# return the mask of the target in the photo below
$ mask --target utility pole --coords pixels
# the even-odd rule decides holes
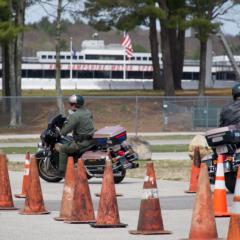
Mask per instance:
[[[221,32],[220,32],[216,34],[218,35],[216,36],[219,36],[222,43],[226,51],[233,68],[236,76],[236,80],[239,81],[240,81],[240,70],[234,58],[234,56],[230,47],[223,33]]]

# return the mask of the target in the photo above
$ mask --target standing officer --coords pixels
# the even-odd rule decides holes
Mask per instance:
[[[66,136],[68,133],[73,132],[73,137],[74,141],[69,143],[63,144],[59,146],[59,174],[62,178],[64,176],[67,163],[67,159],[68,155],[74,154],[86,149],[91,145],[95,143],[94,139],[92,137],[95,131],[92,114],[84,105],[84,98],[80,95],[72,95],[69,99],[70,109],[71,113],[68,118],[60,132],[61,135]]]

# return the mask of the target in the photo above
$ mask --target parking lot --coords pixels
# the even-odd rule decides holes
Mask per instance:
[[[1,224],[0,231],[0,239],[23,240],[61,239],[92,239],[103,240],[138,239],[179,239],[188,237],[191,221],[195,193],[190,195],[183,192],[188,188],[189,183],[185,182],[169,181],[157,181],[164,225],[164,229],[171,231],[172,235],[145,235],[130,235],[127,230],[135,230],[137,227],[140,202],[142,197],[143,189],[143,179],[139,179],[127,178],[122,183],[116,186],[116,192],[123,195],[118,198],[118,206],[120,215],[120,219],[122,223],[128,224],[127,228],[121,228],[99,229],[90,227],[88,224],[74,225],[54,221],[53,217],[58,216],[61,202],[63,187],[63,181],[59,183],[48,183],[41,180],[42,191],[45,205],[50,214],[46,215],[38,215],[30,216],[18,214],[18,211],[0,211]],[[95,196],[95,193],[100,193],[101,187],[101,179],[90,179],[89,184],[95,211],[97,215],[97,211],[99,198]],[[22,172],[10,172],[10,178],[13,195],[21,191]],[[226,238],[229,222],[229,218],[220,218],[216,219],[219,238]],[[14,199],[15,206],[22,208],[24,205],[24,200],[18,200]],[[232,205],[233,194],[227,194],[228,198],[228,205]]]

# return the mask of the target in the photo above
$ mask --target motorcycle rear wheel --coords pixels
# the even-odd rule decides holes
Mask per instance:
[[[229,192],[234,193],[235,186],[236,182],[236,172],[229,172],[225,173],[225,182],[226,188],[227,188]]]
[[[39,176],[43,179],[48,182],[57,183],[55,182],[60,182],[63,178],[57,176],[53,174],[52,174],[44,168],[44,159],[38,159],[38,164]]]

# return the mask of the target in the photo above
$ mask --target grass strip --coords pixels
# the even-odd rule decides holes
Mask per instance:
[[[17,139],[12,138],[14,139],[10,138],[12,139],[0,139],[0,143],[36,143],[37,146],[37,144],[40,140],[40,138],[31,138],[23,139],[15,138]]]
[[[151,151],[154,152],[187,152],[188,150],[188,146],[190,145],[152,145],[154,146],[150,146]]]
[[[191,168],[191,164],[192,164],[190,160],[175,160],[177,161],[171,160],[153,160],[156,177],[158,179],[164,180],[185,181],[189,181],[190,174]],[[139,166],[140,167],[135,169],[129,170],[127,172],[127,177],[137,178],[141,178],[144,179],[146,172],[146,163],[147,161],[140,160],[139,162],[138,160]]]
[[[6,154],[25,154],[28,150],[31,153],[36,153],[37,149],[37,147],[7,147],[5,148],[0,148],[0,150],[1,150]]]
[[[24,169],[24,163],[22,162],[8,162],[8,170],[11,171],[23,171]]]
[[[139,136],[145,140],[190,140],[196,135],[175,135],[157,136],[141,136],[141,133],[139,133]],[[23,143],[21,142],[28,143],[36,143],[40,141],[40,138],[25,138],[27,139],[21,138],[22,139],[16,138],[12,138],[8,139],[0,139],[0,143]],[[131,135],[130,137],[132,137]]]
[[[155,172],[157,179],[165,180],[180,181],[189,181],[189,179],[191,168],[191,161],[187,160],[175,160],[177,161],[169,160],[155,160],[154,162],[154,166]],[[144,179],[146,171],[146,162],[148,161],[141,160],[139,162],[138,160],[139,166],[140,167],[135,169],[129,170],[127,170],[127,177]],[[8,169],[11,171],[23,171],[24,169],[24,163],[16,162],[9,162],[8,165]]]
[[[188,145],[155,145],[150,147],[152,152],[187,152],[188,150]],[[5,147],[0,149],[7,154],[25,154],[28,150],[30,153],[34,153],[37,151],[37,147]]]
[[[164,91],[160,90],[127,90],[129,91],[123,90],[78,90],[78,93],[83,95],[86,96],[164,96]],[[23,90],[22,92],[22,96],[56,96],[56,91],[54,90]],[[205,91],[205,95],[212,96],[230,96],[231,94],[231,88],[226,88],[222,89],[206,89]],[[196,90],[176,90],[175,93],[176,96],[196,96],[198,95],[198,91]],[[62,92],[63,96],[68,96],[76,93],[76,91],[74,90],[63,90]],[[0,90],[0,95],[2,95],[2,93]]]
[[[195,135],[169,135],[169,136],[167,135],[165,136],[142,136],[143,139],[148,140],[192,140]],[[141,136],[141,133],[139,133],[139,136]]]

